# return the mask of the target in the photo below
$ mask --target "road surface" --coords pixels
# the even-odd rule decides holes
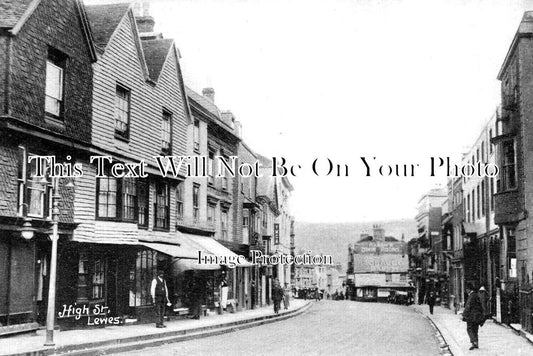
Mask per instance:
[[[351,301],[323,301],[314,304],[308,312],[302,315],[282,321],[221,335],[172,344],[125,353],[122,355],[151,355],[155,356],[172,355],[291,355],[395,355],[424,356],[439,355],[439,349],[432,329],[427,319],[408,306],[374,303],[363,303]]]

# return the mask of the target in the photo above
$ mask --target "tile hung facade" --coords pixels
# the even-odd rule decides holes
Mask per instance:
[[[5,10],[0,15],[0,91],[0,137],[0,163],[0,217],[2,224],[0,235],[0,308],[0,334],[34,329],[45,320],[46,315],[50,253],[51,244],[48,239],[51,225],[51,199],[53,183],[50,177],[35,177],[36,163],[27,162],[28,155],[55,155],[59,161],[68,160],[69,154],[73,161],[82,156],[92,140],[92,129],[91,125],[93,64],[97,59],[85,11],[81,2],[72,0],[42,2],[32,1],[10,2]],[[60,196],[59,209],[59,232],[60,238],[59,259],[64,258],[63,242],[71,238],[77,225],[74,215],[73,197],[77,188],[68,187],[69,179],[63,179],[57,183],[57,192]],[[21,229],[23,222],[29,223],[33,230],[32,238],[28,240],[22,237]],[[69,291],[59,288],[59,293],[65,294]]]
[[[271,279],[276,277],[271,266],[245,266],[234,268],[217,265],[202,269],[193,261],[199,251],[213,255],[248,255],[251,243],[263,247],[260,229],[264,224],[270,228],[265,236],[279,236],[279,250],[289,254],[292,218],[287,207],[291,186],[287,180],[277,182],[281,197],[267,194],[270,214],[262,215],[258,180],[227,176],[189,177],[184,167],[175,174],[162,175],[153,156],[197,156],[209,161],[211,156],[236,157],[251,164],[260,159],[240,138],[240,126],[231,112],[221,112],[214,103],[214,91],[207,90],[201,95],[185,87],[179,61],[180,55],[173,41],[154,31],[154,20],[142,3],[87,6],[76,0],[25,1],[0,1],[0,104],[1,108],[0,181],[0,218],[2,225],[0,244],[0,282],[8,287],[0,291],[0,334],[31,330],[45,322],[48,289],[52,192],[60,193],[57,305],[106,305],[110,316],[147,322],[154,318],[149,286],[156,270],[163,269],[166,273],[173,310],[192,312],[202,304],[205,309],[223,311],[221,281],[226,280],[229,286],[227,308],[234,310],[253,308],[269,304]],[[55,155],[58,162],[68,161],[82,168],[83,175],[72,179],[35,176],[35,164],[27,163],[27,155]],[[98,165],[90,156],[109,156],[113,163],[131,165],[146,160],[146,178],[115,177],[110,174],[110,164],[97,176]],[[56,320],[62,329],[82,327],[73,317]],[[31,224],[32,239],[22,239],[23,225]],[[278,275],[290,284],[290,272],[282,270]],[[31,288],[20,284],[20,280],[32,281]],[[280,213],[278,201],[284,206]]]

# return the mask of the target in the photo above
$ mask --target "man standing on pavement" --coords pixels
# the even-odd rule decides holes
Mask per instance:
[[[476,288],[472,283],[467,283],[466,287],[468,295],[468,297],[463,314],[463,319],[467,324],[467,330],[472,346],[468,349],[471,350],[479,348],[478,337],[478,330],[480,326],[483,326],[485,319],[486,312],[484,303],[482,303]]]
[[[160,269],[157,274],[157,277],[153,279],[151,286],[151,293],[152,299],[155,305],[156,319],[156,328],[165,328],[164,321],[165,309],[165,305],[171,305],[168,296],[168,289],[166,283],[164,279],[164,272]]]

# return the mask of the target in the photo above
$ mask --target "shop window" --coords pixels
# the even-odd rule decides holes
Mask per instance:
[[[94,267],[92,277],[92,299],[104,299],[105,272],[105,259],[101,258],[94,259]]]
[[[77,301],[81,303],[86,302],[88,299],[87,292],[86,288],[87,288],[89,272],[89,259],[87,254],[82,252],[79,257],[78,268],[78,290]]]
[[[47,217],[51,217],[51,204],[52,190],[51,179],[48,178],[48,168],[45,163],[43,167],[44,178],[37,176],[37,159],[33,159],[28,163],[28,156],[32,156],[32,154],[27,154],[25,147],[18,146],[18,174],[17,178],[18,184],[18,197],[19,215],[43,218]]]
[[[139,251],[137,254],[135,265],[130,272],[130,278],[131,282],[129,304],[130,307],[151,305],[152,303],[150,292],[151,283],[157,270],[157,252],[149,250]]]

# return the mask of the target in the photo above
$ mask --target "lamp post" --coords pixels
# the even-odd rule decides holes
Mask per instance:
[[[58,178],[52,178],[53,191],[52,200],[52,233],[51,237],[52,245],[50,267],[50,273],[48,297],[46,328],[46,337],[45,346],[54,346],[54,335],[55,313],[56,286],[57,254],[58,235],[59,205],[60,196],[58,190]]]

